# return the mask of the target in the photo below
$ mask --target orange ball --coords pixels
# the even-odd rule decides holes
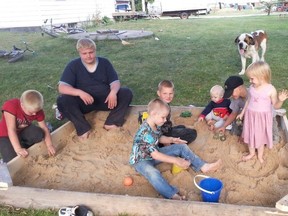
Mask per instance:
[[[123,184],[126,186],[131,186],[133,183],[133,178],[129,176],[128,176],[124,178]]]

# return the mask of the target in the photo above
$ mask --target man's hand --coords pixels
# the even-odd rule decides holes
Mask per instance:
[[[221,127],[217,129],[216,128],[216,132],[219,132],[224,133],[226,129],[226,128],[222,126],[223,127]]]
[[[94,102],[94,98],[89,94],[83,91],[82,90],[80,94],[79,95],[79,96],[81,99],[85,104],[85,105],[89,105],[93,103]]]
[[[117,94],[115,94],[115,93],[111,91],[107,97],[105,101],[105,103],[109,103],[107,104],[109,109],[114,109],[117,105]]]

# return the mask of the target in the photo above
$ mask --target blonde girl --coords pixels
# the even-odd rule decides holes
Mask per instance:
[[[249,154],[242,157],[242,161],[247,161],[253,158],[256,154],[256,148],[257,150],[258,158],[261,163],[265,162],[263,158],[264,148],[265,143],[270,150],[273,146],[272,131],[273,119],[272,108],[277,109],[281,107],[283,103],[288,97],[287,90],[282,90],[278,95],[275,87],[271,83],[271,70],[268,64],[262,61],[259,61],[254,63],[248,67],[245,73],[249,79],[250,83],[248,100],[247,100],[243,110],[237,117],[238,118],[242,119],[244,115],[244,122],[242,135],[244,143],[248,144],[249,150]]]

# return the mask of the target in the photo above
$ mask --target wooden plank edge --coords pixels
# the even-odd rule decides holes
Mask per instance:
[[[4,205],[11,205],[22,208],[47,209],[58,209],[65,206],[71,206],[83,204],[91,208],[95,215],[117,215],[121,213],[130,214],[134,216],[139,215],[159,215],[163,216],[170,215],[190,215],[205,216],[209,215],[218,216],[229,216],[234,215],[249,216],[288,215],[288,213],[284,213],[279,211],[275,208],[251,206],[225,204],[219,203],[209,203],[190,201],[179,201],[156,198],[141,197],[121,195],[116,195],[78,192],[55,190],[42,189],[23,187],[14,186],[5,191],[0,191],[0,203]]]

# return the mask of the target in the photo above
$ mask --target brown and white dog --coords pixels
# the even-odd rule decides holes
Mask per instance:
[[[248,33],[243,33],[240,35],[235,39],[235,43],[237,44],[239,53],[241,57],[242,67],[242,71],[238,74],[241,75],[245,74],[246,64],[246,59],[248,58],[252,58],[252,62],[251,64],[257,61],[262,60],[260,61],[265,61],[264,56],[266,51],[267,35],[265,31],[263,30],[258,30],[250,34]],[[261,59],[259,59],[259,55],[258,53],[261,47],[262,51],[261,56]]]

